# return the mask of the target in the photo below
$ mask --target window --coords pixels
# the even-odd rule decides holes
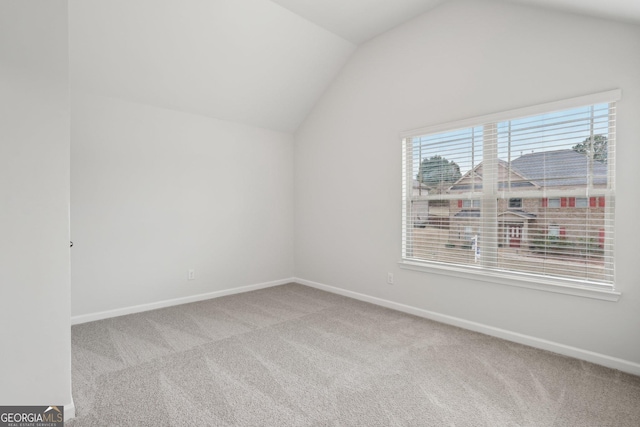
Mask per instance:
[[[522,208],[522,198],[513,198],[509,199],[509,208],[511,209]]]
[[[614,177],[615,145],[615,102],[619,97],[620,91],[602,93],[413,131],[403,134],[403,239],[401,264],[408,268],[433,269],[519,281],[556,286],[589,288],[613,292]],[[448,212],[439,212],[449,220],[419,229],[413,228],[411,207],[417,200],[436,201],[448,207]],[[410,191],[417,180],[427,191],[417,196]]]
[[[585,197],[583,198],[576,198],[575,208],[587,208],[589,205],[589,199]]]
[[[468,199],[462,201],[462,207],[465,208],[480,208],[480,200],[468,200]]]
[[[474,231],[473,227],[469,226],[465,226],[464,228],[464,232],[462,236],[463,239],[468,242],[472,239],[474,235]]]

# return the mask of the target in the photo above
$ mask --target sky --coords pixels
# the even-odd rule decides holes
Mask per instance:
[[[498,157],[505,161],[513,160],[525,154],[536,152],[569,149],[588,138],[591,134],[608,136],[609,128],[609,104],[599,104],[599,105],[583,107],[499,122],[496,126]],[[430,135],[419,136],[413,139],[413,162],[414,176],[417,175],[421,159],[439,155],[458,164],[463,175],[483,160],[483,126],[479,126]]]

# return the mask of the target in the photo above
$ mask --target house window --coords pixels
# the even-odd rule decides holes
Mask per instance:
[[[424,269],[432,268],[519,281],[571,287],[577,283],[588,288],[613,291],[613,257],[614,205],[615,102],[620,96],[619,90],[604,93],[406,132],[403,136],[403,238],[401,267]],[[428,189],[421,199],[450,202],[460,209],[451,209],[447,222],[419,229],[412,225],[412,190],[415,180]],[[601,213],[595,215],[569,207],[598,207]],[[469,229],[478,240],[473,254],[469,252]]]
[[[463,239],[466,241],[470,241],[473,237],[474,236],[474,232],[473,227],[469,226],[465,226],[462,234],[461,237]]]
[[[575,201],[575,207],[578,208],[587,208],[589,205],[589,199],[585,197],[581,197],[583,198],[576,198]]]
[[[510,198],[509,201],[509,208],[512,209],[518,209],[522,208],[522,198]]]

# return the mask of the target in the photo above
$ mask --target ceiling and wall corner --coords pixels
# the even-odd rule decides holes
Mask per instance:
[[[291,133],[295,131],[357,47],[387,31],[453,0],[329,0],[320,2],[312,0],[186,0],[182,1],[126,0],[69,0],[70,65],[72,89],[245,124]],[[518,3],[640,23],[640,3],[628,0],[501,0],[508,3]]]
[[[597,0],[509,0],[511,1],[528,5],[553,9],[566,12],[577,13],[600,18],[604,18],[631,23],[640,23],[640,2],[633,0],[609,0],[605,1]]]
[[[331,0],[320,1],[310,0],[271,0],[274,2],[311,21],[345,39],[357,45],[361,44],[380,34],[430,10],[446,0],[357,0],[353,1]]]
[[[268,0],[165,1],[149,0],[70,0],[70,20],[71,82],[73,90],[92,93],[284,132],[293,132],[308,113],[316,100],[356,48],[354,44]]]

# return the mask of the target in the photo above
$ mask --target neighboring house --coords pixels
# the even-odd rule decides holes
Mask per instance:
[[[412,220],[415,227],[423,227],[427,224],[428,220],[429,212],[429,202],[426,200],[421,200],[413,200],[411,210],[412,216]],[[423,195],[428,195],[428,188],[425,184],[418,181],[419,180],[414,179],[412,192],[413,198]]]
[[[412,201],[411,213],[414,226],[421,228],[426,226],[427,224],[442,227],[448,227],[450,220],[450,214],[449,203],[445,201],[433,200],[422,200],[418,199]],[[428,186],[415,179],[413,181],[413,198],[415,199],[419,196],[424,196],[428,195]]]
[[[549,239],[577,243],[603,245],[605,197],[544,197],[544,192],[553,190],[556,195],[563,190],[573,190],[584,188],[591,184],[593,189],[606,188],[607,180],[607,164],[593,160],[591,167],[587,156],[570,149],[524,154],[510,163],[499,160],[498,189],[516,191],[521,195],[530,191],[532,196],[498,199],[498,241],[500,246],[505,247],[534,249],[536,245]],[[450,201],[451,222],[450,229],[450,243],[457,246],[470,246],[470,241],[480,228],[480,200],[466,197]],[[448,189],[447,194],[468,194],[481,189],[483,184],[483,165],[481,163],[472,170],[468,172]],[[588,183],[588,176],[593,176],[593,183]]]

